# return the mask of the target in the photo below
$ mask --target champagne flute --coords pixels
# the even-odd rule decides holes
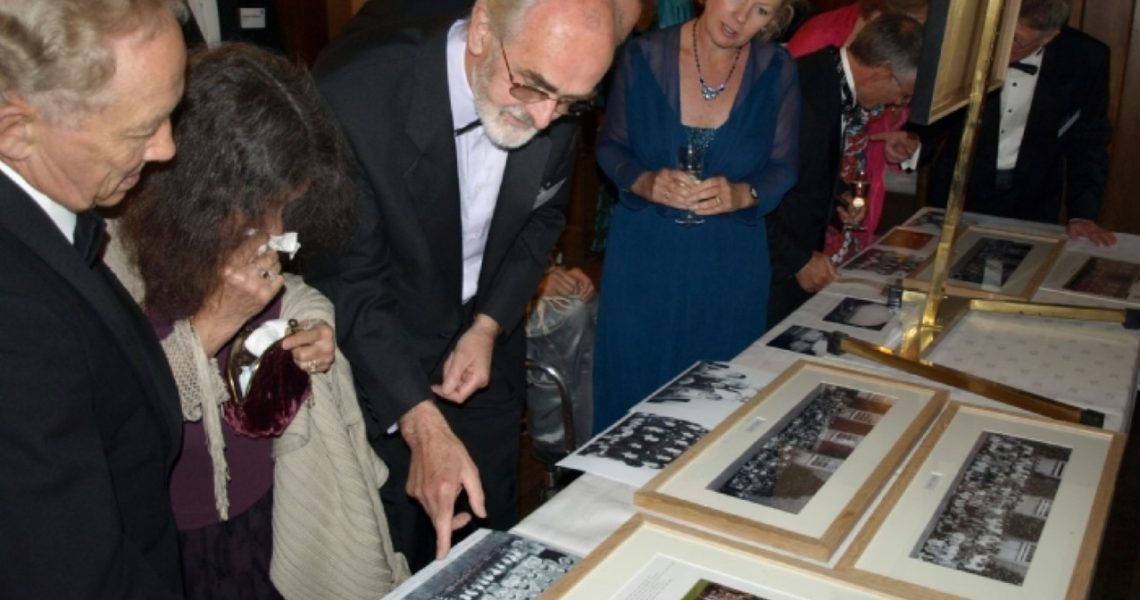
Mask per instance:
[[[699,181],[703,166],[703,149],[696,145],[690,143],[681,145],[678,150],[678,168],[688,174],[695,182]],[[700,224],[705,221],[689,209],[685,214],[683,218],[675,219],[675,222],[684,226],[691,226]]]

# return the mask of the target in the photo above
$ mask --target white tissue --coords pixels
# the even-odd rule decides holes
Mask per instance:
[[[267,243],[259,247],[257,255],[261,255],[271,250],[286,253],[291,261],[301,246],[296,232],[286,232],[280,235],[275,235],[270,237]],[[256,230],[249,230],[248,234],[256,233]]]

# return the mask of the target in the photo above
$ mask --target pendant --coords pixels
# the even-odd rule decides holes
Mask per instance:
[[[717,88],[715,88],[706,84],[702,81],[700,81],[701,95],[705,101],[710,101],[715,100],[725,89],[724,83]]]

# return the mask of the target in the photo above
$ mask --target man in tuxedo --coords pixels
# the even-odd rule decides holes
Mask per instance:
[[[145,163],[170,159],[175,152],[169,118],[182,94],[185,52],[177,18],[185,17],[185,6],[173,0],[87,0],[80,9],[69,0],[6,0],[0,8],[0,216],[0,482],[0,595],[6,598],[180,598],[182,592],[176,533],[168,492],[169,472],[181,444],[181,412],[176,389],[163,353],[145,316],[100,259],[103,224],[91,209],[116,205],[138,180]]]
[[[1058,223],[1064,213],[1069,238],[1083,237],[1103,246],[1115,243],[1115,235],[1096,224],[1107,173],[1111,128],[1108,118],[1108,83],[1109,47],[1089,36],[1066,26],[1070,11],[1070,0],[1022,0],[1005,85],[986,99],[965,199],[964,210],[1027,220]],[[924,150],[936,152],[929,176],[927,204],[945,206],[965,120],[964,110],[924,132]]]
[[[477,0],[467,18],[435,28],[369,21],[351,25],[321,56],[315,72],[319,86],[346,133],[358,158],[359,217],[354,240],[345,254],[311,266],[306,275],[336,303],[339,343],[352,364],[374,445],[393,473],[382,491],[396,547],[407,554],[413,569],[448,551],[452,531],[468,524],[473,512],[487,526],[503,530],[515,523],[519,427],[525,392],[522,317],[544,269],[548,253],[562,229],[576,147],[577,123],[561,116],[581,110],[611,62],[617,34],[612,0]]]
[[[850,44],[843,48],[828,47],[797,59],[802,99],[800,134],[800,176],[798,182],[767,220],[773,277],[768,310],[770,327],[781,321],[811,296],[836,278],[838,274],[829,257],[823,253],[825,231],[834,211],[854,222],[862,220],[858,210],[836,205],[835,199],[849,187],[841,176],[843,157],[857,152],[859,125],[884,106],[907,104],[913,92],[922,37],[922,24],[911,17],[893,14],[880,16],[867,24]],[[889,143],[888,147],[907,144],[905,135]]]

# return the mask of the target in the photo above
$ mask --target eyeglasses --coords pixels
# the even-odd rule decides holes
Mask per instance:
[[[579,116],[593,109],[593,99],[573,98],[566,98],[553,95],[542,89],[515,81],[504,47],[500,46],[511,85],[509,92],[515,99],[527,104],[531,104],[546,101],[556,101],[556,114],[561,115]]]

